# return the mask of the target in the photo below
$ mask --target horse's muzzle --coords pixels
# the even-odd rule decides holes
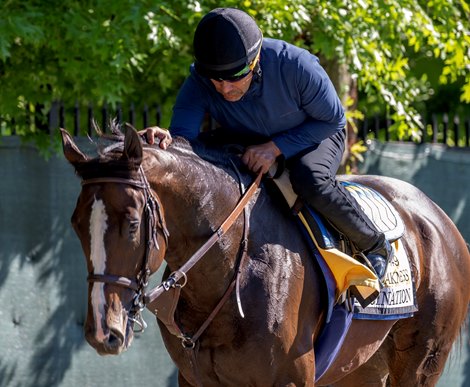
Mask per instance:
[[[126,317],[122,319],[113,319],[109,324],[103,325],[100,329],[96,329],[97,326],[94,321],[85,324],[85,337],[88,343],[101,355],[118,355],[128,348],[133,338],[133,331],[127,318]]]

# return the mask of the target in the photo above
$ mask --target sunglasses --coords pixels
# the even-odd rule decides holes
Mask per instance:
[[[252,71],[251,66],[247,65],[242,70],[231,76],[223,78],[216,78],[213,80],[220,82],[224,81],[227,82],[233,83],[243,79],[244,78]]]
[[[252,72],[258,62],[261,50],[261,46],[256,56],[252,62],[241,70],[232,76],[224,78],[215,78],[214,80],[218,82],[226,81],[231,83],[239,81],[246,77],[250,72]]]

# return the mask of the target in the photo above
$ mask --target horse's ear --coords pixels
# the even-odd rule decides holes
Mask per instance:
[[[136,130],[129,125],[126,128],[125,134],[124,147],[123,158],[128,159],[140,164],[142,160],[143,154],[143,149],[140,137]]]
[[[60,128],[62,139],[62,143],[63,151],[64,155],[69,162],[73,164],[75,163],[88,161],[88,159],[79,149],[73,140],[72,136],[64,129]]]

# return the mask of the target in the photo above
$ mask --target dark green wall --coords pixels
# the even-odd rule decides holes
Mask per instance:
[[[440,206],[453,220],[466,240],[470,243],[470,148],[449,148],[441,144],[429,144],[415,145],[410,143],[388,142],[390,143],[371,142],[361,169],[361,173],[384,175],[401,179],[413,184],[419,188]]]

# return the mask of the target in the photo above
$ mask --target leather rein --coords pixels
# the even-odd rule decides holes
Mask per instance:
[[[84,179],[81,186],[94,184],[113,183],[129,185],[143,191],[145,198],[145,214],[147,219],[146,250],[141,270],[135,279],[109,274],[101,274],[89,273],[87,282],[100,282],[132,289],[135,293],[133,304],[129,313],[129,319],[140,327],[137,331],[133,326],[134,331],[141,332],[147,327],[141,312],[146,307],[160,319],[167,327],[169,331],[180,338],[185,349],[194,349],[195,343],[228,299],[236,285],[238,289],[238,279],[242,262],[246,255],[248,229],[247,224],[246,207],[258,188],[262,177],[261,172],[241,197],[236,206],[221,225],[201,247],[177,270],[171,273],[167,279],[157,286],[147,291],[148,281],[150,276],[149,259],[152,247],[159,249],[157,238],[157,230],[163,234],[167,247],[169,235],[158,196],[154,194],[143,171],[142,167],[139,167],[140,180],[112,177],[105,177]],[[183,333],[172,317],[177,304],[181,288],[185,286],[187,281],[187,273],[231,227],[245,209],[245,228],[242,243],[242,254],[238,261],[233,280],[221,299],[207,319],[193,336],[189,336]],[[170,306],[160,308],[160,306],[165,298],[170,298]],[[166,309],[166,316],[157,315],[160,309]],[[240,312],[243,317],[241,306],[237,291],[237,299]],[[178,283],[183,278],[183,284]]]

